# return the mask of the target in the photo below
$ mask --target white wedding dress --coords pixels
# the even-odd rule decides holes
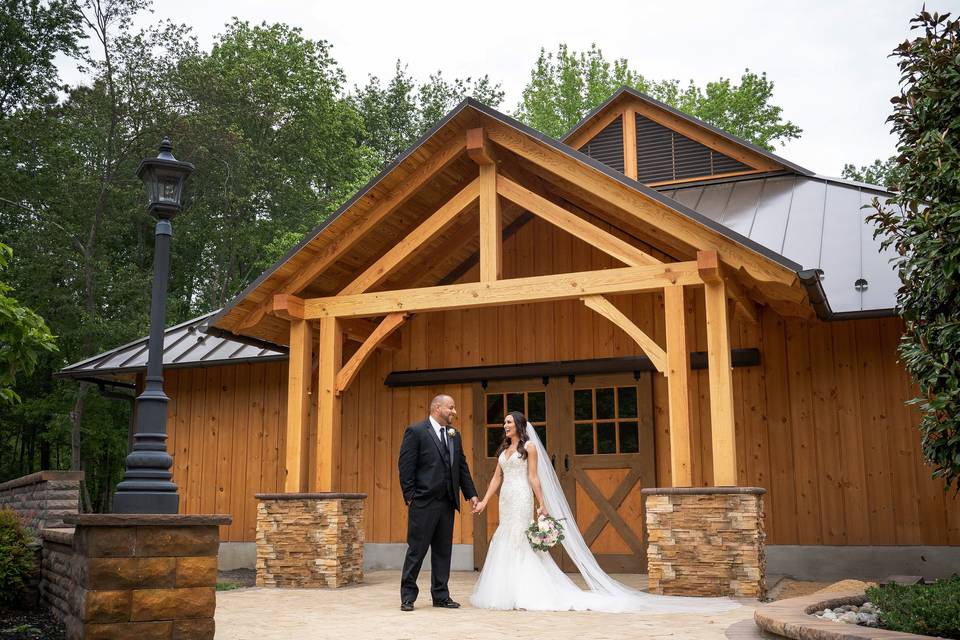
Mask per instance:
[[[528,462],[518,452],[509,457],[502,452],[497,461],[504,475],[499,498],[499,524],[490,542],[483,569],[470,599],[471,604],[478,608],[505,610],[521,609],[543,611],[587,610],[609,612],[676,613],[709,613],[726,611],[740,606],[734,601],[723,598],[702,598],[653,595],[630,588],[613,579],[601,569],[581,536],[550,462],[538,464],[538,475],[546,509],[551,516],[562,520],[565,536],[562,545],[579,569],[588,586],[588,590],[581,589],[560,569],[548,552],[533,550],[524,532],[533,521],[534,507],[533,493],[528,478]],[[539,461],[550,461],[534,430],[528,427],[527,433],[537,450]]]

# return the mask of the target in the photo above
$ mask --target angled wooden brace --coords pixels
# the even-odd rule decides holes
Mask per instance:
[[[590,295],[581,298],[585,305],[614,323],[633,339],[650,359],[658,372],[666,374],[667,370],[666,359],[666,353],[657,343],[638,327],[614,305],[602,295]]]
[[[380,323],[374,331],[340,370],[336,376],[336,395],[340,396],[356,376],[362,366],[376,348],[379,343],[403,325],[409,314],[401,312],[388,314]]]

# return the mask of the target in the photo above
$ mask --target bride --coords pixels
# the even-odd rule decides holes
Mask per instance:
[[[499,507],[500,523],[491,540],[483,569],[470,600],[473,607],[506,610],[519,609],[549,611],[586,610],[609,612],[688,613],[720,612],[738,607],[737,602],[722,598],[701,598],[654,595],[632,589],[613,579],[600,568],[581,535],[548,457],[533,428],[521,412],[511,412],[504,419],[505,438],[498,451],[498,465],[484,497],[474,508],[473,514],[482,513],[495,492],[500,488]],[[532,549],[525,533],[534,515],[534,497],[537,504],[536,513],[561,519],[565,534],[562,545],[579,570],[589,588],[583,591],[558,567],[549,553]]]

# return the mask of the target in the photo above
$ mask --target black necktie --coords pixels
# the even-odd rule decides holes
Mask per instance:
[[[450,458],[448,442],[446,433],[446,429],[442,428],[440,430],[441,439],[443,447],[445,453],[445,457],[449,463]]]

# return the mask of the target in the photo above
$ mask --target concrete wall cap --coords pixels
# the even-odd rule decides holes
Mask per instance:
[[[644,495],[734,495],[740,494],[763,495],[768,491],[764,488],[760,487],[731,487],[678,487],[656,488],[643,488],[640,492]]]
[[[199,515],[167,514],[69,514],[63,516],[63,521],[69,524],[90,527],[103,526],[116,527],[161,526],[175,527],[180,526],[200,526],[229,525],[232,521],[232,516],[227,514]]]
[[[84,477],[84,471],[55,471],[48,470],[41,471],[0,483],[0,491],[3,491],[19,487],[42,483],[48,481],[82,481]]]
[[[367,494],[363,493],[347,493],[321,492],[319,493],[261,493],[255,494],[255,498],[262,501],[275,500],[326,500],[349,499],[363,500],[367,498]]]

